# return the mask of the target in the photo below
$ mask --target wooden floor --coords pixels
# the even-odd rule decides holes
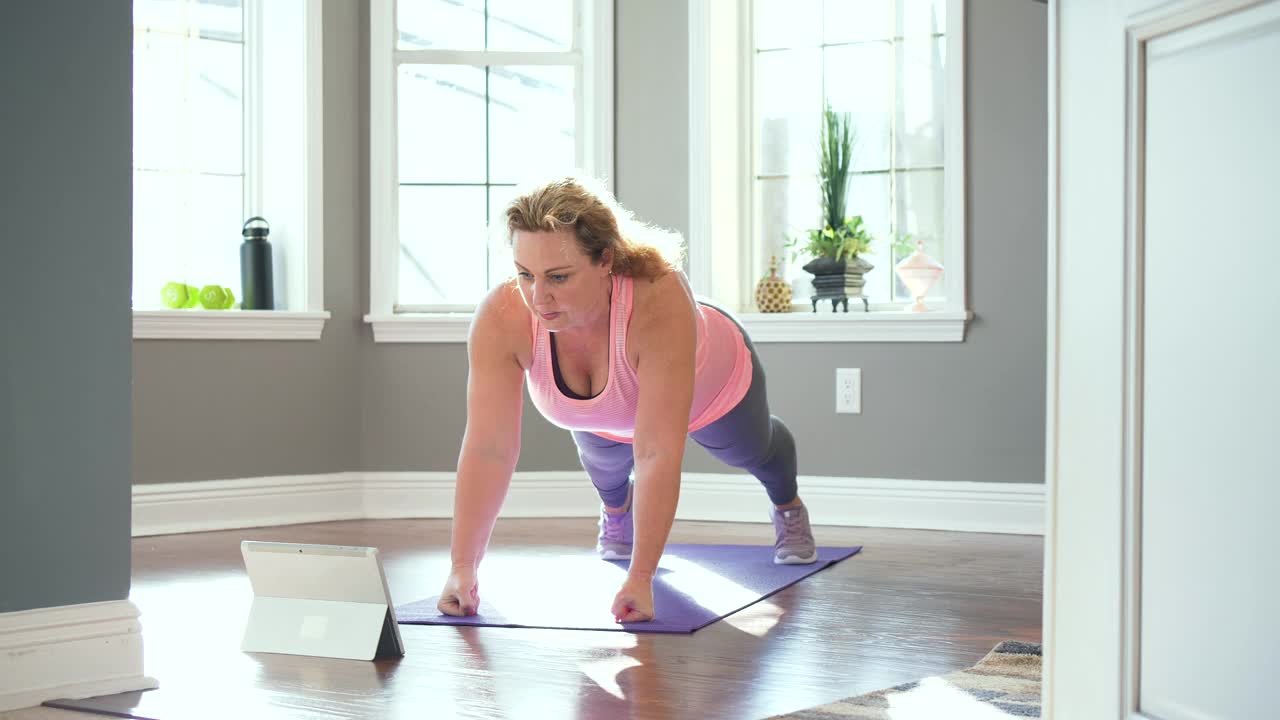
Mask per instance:
[[[448,559],[448,520],[367,520],[134,539],[132,599],[142,611],[147,674],[159,679],[160,689],[124,697],[117,709],[160,720],[255,718],[724,718],[738,720],[770,716],[972,665],[1001,640],[1041,640],[1042,541],[1039,537],[857,528],[816,528],[820,545],[865,545],[863,552],[727,619],[689,635],[434,626],[400,626],[407,652],[403,659],[370,663],[239,652],[238,646],[252,596],[239,554],[240,539],[378,546],[382,552],[393,598],[399,604],[439,593]],[[509,520],[499,521],[489,557],[578,550],[593,543],[596,530],[593,519]],[[767,525],[677,522],[671,542],[771,544],[773,530]],[[38,707],[9,715],[14,720],[70,720],[88,715]],[[574,578],[558,578],[529,593],[572,593]]]

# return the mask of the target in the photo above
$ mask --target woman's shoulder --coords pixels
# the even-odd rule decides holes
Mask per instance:
[[[673,270],[652,278],[633,277],[633,299],[632,324],[646,325],[650,323],[661,324],[671,320],[675,314],[688,310],[691,317],[696,308],[693,293],[689,283],[683,272],[678,270]]]
[[[473,317],[470,333],[472,341],[485,340],[487,345],[501,347],[517,354],[523,362],[530,354],[532,327],[531,313],[523,298],[515,279],[509,279],[492,288],[479,303]]]

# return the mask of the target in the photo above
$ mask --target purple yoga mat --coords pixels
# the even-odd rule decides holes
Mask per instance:
[[[399,624],[488,626],[674,633],[690,633],[754,604],[816,572],[859,552],[861,547],[820,547],[818,561],[809,565],[774,565],[771,546],[688,544],[668,544],[654,582],[655,621],[644,623],[617,624],[609,611],[612,600],[625,578],[629,561],[601,561],[593,552],[503,561],[490,557],[480,571],[480,613],[465,618],[442,615],[436,607],[439,595],[395,608]]]

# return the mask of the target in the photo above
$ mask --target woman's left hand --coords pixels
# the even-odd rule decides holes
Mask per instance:
[[[613,614],[617,623],[646,622],[654,619],[654,609],[652,585],[652,579],[629,576],[615,597],[612,608]]]

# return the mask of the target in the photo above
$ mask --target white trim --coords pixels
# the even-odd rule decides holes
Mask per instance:
[[[714,298],[712,283],[712,217],[711,200],[712,168],[710,86],[713,73],[711,51],[711,0],[688,3],[688,73],[689,151],[688,162],[689,202],[688,267],[687,274],[694,293]],[[727,133],[731,128],[718,128]]]
[[[307,280],[305,309],[311,312],[324,311],[324,162],[323,21],[323,3],[319,0],[308,0],[305,8],[306,60],[306,84],[307,122],[304,159],[305,165],[303,176],[305,184],[303,221],[307,240],[305,276]]]
[[[146,340],[167,339],[225,340],[320,340],[326,320],[330,318],[330,312],[244,311],[167,310],[163,311],[133,311],[133,338]]]
[[[580,78],[577,92],[584,92],[581,103],[583,121],[580,143],[583,167],[590,169],[612,192],[616,192],[614,181],[614,107],[615,99],[614,76],[614,2],[599,2],[592,0],[579,0],[578,5],[584,60],[578,68],[584,77],[591,68],[590,79]],[[589,84],[591,92],[585,92]]]
[[[1060,340],[1061,334],[1060,253],[1061,218],[1058,211],[1061,192],[1061,144],[1060,137],[1062,80],[1061,61],[1061,40],[1062,24],[1060,3],[1048,4],[1047,57],[1048,94],[1047,103],[1047,134],[1048,138],[1047,173],[1049,187],[1047,195],[1047,262],[1045,424],[1045,467],[1046,511],[1042,590],[1042,640],[1044,647],[1052,649],[1056,644],[1058,558],[1059,514],[1062,506],[1059,498],[1058,421],[1060,409]],[[1057,666],[1056,654],[1051,650],[1042,654],[1042,707],[1047,714],[1057,707],[1055,673]]]
[[[452,472],[351,472],[332,474],[134,486],[134,536],[343,520],[386,518],[451,518],[456,474]],[[801,492],[816,524],[1027,534],[1044,533],[1044,488],[1043,484],[927,481],[844,477],[800,476]],[[515,472],[501,513],[504,518],[595,517],[600,503],[584,471],[558,472]],[[766,522],[768,502],[756,480],[743,474],[685,473],[677,519],[728,522]]]
[[[770,314],[752,313],[735,314],[755,343],[794,342],[960,342],[964,340],[967,321],[972,318],[972,313],[943,311],[917,313],[898,311],[864,313],[852,302],[849,312],[787,313]],[[462,343],[466,341],[472,317],[471,313],[436,314],[424,313],[365,317],[366,323],[372,324],[375,342],[428,343]]]
[[[293,524],[363,518],[361,507],[363,489],[360,478],[349,473],[252,478],[181,483],[133,485],[133,537],[166,534]]]
[[[34,706],[53,699],[76,699],[156,688],[159,683],[143,674],[143,642],[138,608],[127,599],[29,610],[0,614],[0,657],[4,658],[0,681],[0,712]]]
[[[570,66],[580,63],[580,55],[578,51],[500,51],[425,49],[412,50],[393,50],[394,64],[431,64],[481,66],[542,65]]]
[[[370,307],[372,313],[390,315],[394,309],[399,257],[398,246],[398,161],[395,153],[397,128],[396,67],[393,54],[396,43],[395,6],[393,0],[370,0],[370,86],[370,176]]]
[[[966,221],[966,182],[968,175],[966,164],[967,131],[965,105],[965,0],[946,0],[947,25],[945,35],[947,51],[945,151],[944,166],[946,230],[943,251],[944,273],[942,279],[945,289],[947,310],[964,311],[967,307],[966,282],[966,250],[969,244]]]

